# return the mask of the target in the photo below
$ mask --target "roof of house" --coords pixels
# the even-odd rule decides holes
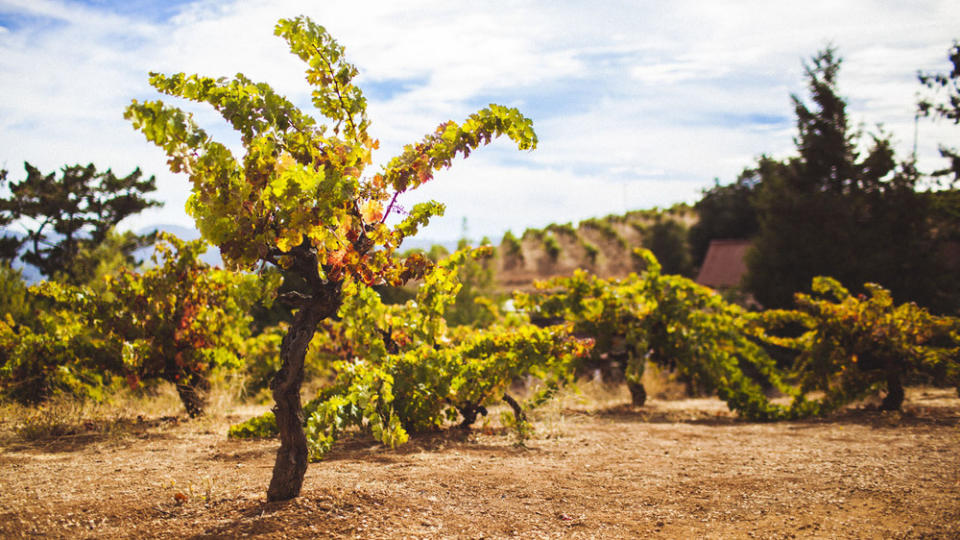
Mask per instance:
[[[747,272],[745,256],[752,242],[742,239],[711,240],[706,256],[696,279],[699,284],[714,288],[727,288],[740,286],[743,277]]]

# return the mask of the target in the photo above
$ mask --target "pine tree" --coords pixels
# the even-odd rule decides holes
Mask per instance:
[[[756,200],[761,228],[748,259],[747,286],[760,303],[768,307],[790,306],[795,292],[806,290],[814,276],[829,275],[848,283],[878,282],[891,289],[898,299],[930,301],[935,293],[923,280],[931,265],[926,199],[915,190],[920,179],[910,163],[898,165],[888,135],[882,131],[871,136],[868,145],[862,145],[863,132],[850,127],[844,99],[838,94],[837,77],[842,60],[829,48],[815,56],[806,68],[812,105],[793,95],[798,132],[795,141],[798,155],[783,162],[762,158],[757,168],[761,181]]]
[[[163,203],[148,199],[144,195],[156,190],[155,178],[142,179],[142,173],[138,168],[125,177],[118,177],[110,170],[98,173],[94,164],[63,167],[59,176],[55,173],[45,174],[29,163],[25,163],[26,178],[18,182],[9,183],[9,196],[0,199],[0,225],[9,229],[15,221],[22,224],[26,234],[23,238],[6,233],[0,240],[0,260],[11,261],[19,256],[22,261],[36,267],[45,277],[61,279],[74,285],[88,282],[97,263],[88,259],[98,247],[108,242],[115,226],[127,217]],[[131,263],[133,251],[153,243],[155,236],[126,233],[118,244],[123,255]],[[0,188],[7,183],[5,170],[0,175]]]

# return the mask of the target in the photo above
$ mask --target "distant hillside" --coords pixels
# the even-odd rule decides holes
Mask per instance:
[[[542,229],[528,229],[519,238],[509,232],[503,238],[497,251],[496,272],[498,285],[506,289],[528,289],[533,281],[561,275],[568,275],[580,267],[603,277],[622,277],[637,269],[632,252],[637,247],[647,247],[657,253],[656,247],[651,245],[658,227],[662,229],[666,223],[675,223],[683,232],[698,220],[691,206],[680,204],[665,210],[656,209],[632,211],[622,215],[612,215],[584,220],[576,224],[552,224]],[[140,228],[136,234],[147,234],[157,230],[173,234],[184,240],[193,240],[201,237],[197,229],[171,224],[158,224]],[[402,250],[419,249],[425,251],[438,244],[450,252],[456,249],[457,242],[434,242],[427,239],[410,238],[403,241]],[[217,246],[210,246],[202,258],[209,264],[222,267],[222,259]],[[21,269],[28,282],[36,282],[41,278],[34,268],[15,261],[14,266]],[[146,247],[134,253],[138,261],[147,261],[152,253],[152,248]],[[23,237],[16,230],[10,230],[3,233]],[[680,251],[687,251],[684,245],[678,247]]]
[[[632,211],[622,215],[612,215],[584,220],[576,224],[552,224],[542,229],[527,229],[519,238],[508,231],[500,242],[495,262],[498,285],[506,289],[528,289],[533,281],[561,275],[569,275],[579,267],[603,277],[622,277],[636,270],[633,250],[638,247],[652,249],[664,263],[663,257],[658,253],[657,234],[672,225],[684,236],[676,238],[676,252],[688,252],[685,242],[685,231],[697,221],[697,215],[690,206],[682,204],[663,210],[657,209]],[[147,234],[157,230],[173,234],[184,240],[194,240],[201,236],[195,228],[169,224],[157,224],[140,228],[136,234]],[[412,238],[404,240],[402,251],[414,249],[428,251],[435,245],[442,245],[449,253],[456,249],[457,242],[435,242],[428,239]],[[209,264],[222,267],[222,259],[217,246],[210,246],[202,258]],[[36,282],[41,278],[35,269],[15,261],[14,266],[21,269],[28,282]],[[152,248],[146,247],[134,253],[138,261],[147,261],[152,253]],[[22,236],[15,229],[3,233]]]
[[[526,289],[534,281],[572,273],[575,269],[584,269],[603,277],[622,277],[636,270],[633,250],[638,247],[647,247],[655,252],[664,250],[657,242],[672,241],[663,231],[675,231],[676,253],[689,254],[685,242],[685,231],[698,220],[696,214],[689,205],[677,205],[665,210],[654,209],[629,212],[623,215],[613,215],[581,221],[575,226],[569,223],[560,225],[552,224],[542,229],[528,229],[519,238],[508,232],[502,240],[498,249],[497,282],[504,289]],[[692,267],[683,269],[687,273],[692,272]]]

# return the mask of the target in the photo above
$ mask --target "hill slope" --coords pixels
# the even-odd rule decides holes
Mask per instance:
[[[679,225],[680,230],[685,230],[697,221],[696,213],[688,205],[678,205],[666,210],[649,210],[628,212],[624,215],[613,215],[581,221],[576,227],[570,224],[560,225],[552,224],[543,229],[529,229],[519,238],[507,232],[498,249],[498,258],[495,264],[498,286],[507,289],[526,289],[535,281],[555,276],[568,275],[577,269],[584,269],[603,277],[622,277],[637,269],[633,252],[635,248],[646,247],[658,251],[653,245],[657,228],[671,222]],[[681,252],[688,251],[685,244],[674,246]]]

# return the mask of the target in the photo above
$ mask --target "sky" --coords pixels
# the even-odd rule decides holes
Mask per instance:
[[[302,64],[272,32],[277,19],[305,14],[324,27],[346,48],[347,57],[360,71],[357,82],[367,95],[371,135],[381,141],[373,160],[380,165],[446,120],[460,121],[489,102],[513,106],[532,119],[540,141],[537,150],[520,152],[506,138],[476,152],[399,201],[406,207],[431,198],[447,204],[447,213],[421,232],[420,237],[445,243],[461,237],[499,239],[503,233],[633,210],[695,202],[714,182],[729,183],[762,154],[783,158],[793,154],[795,129],[791,94],[807,97],[803,63],[829,44],[844,58],[838,83],[851,119],[870,134],[880,125],[891,134],[901,159],[912,154],[916,132],[919,167],[927,172],[942,166],[936,145],[960,146],[960,128],[927,120],[914,123],[918,71],[947,71],[947,49],[960,35],[960,3],[955,0],[773,2],[490,0],[469,3],[446,0],[367,1],[197,0],[0,0],[0,164],[15,181],[23,177],[24,160],[47,172],[80,162],[125,175],[136,167],[157,178],[159,199],[166,205],[127,219],[121,226],[135,230],[158,224],[193,226],[183,207],[191,187],[186,177],[168,172],[164,155],[122,118],[129,101],[160,98],[147,82],[148,72],[183,72],[220,77],[240,73],[269,84],[303,108],[312,111]],[[210,107],[165,98],[194,113],[199,124],[242,156],[239,138]]]

